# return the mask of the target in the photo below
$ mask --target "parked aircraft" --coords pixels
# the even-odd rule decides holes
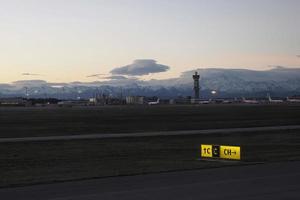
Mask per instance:
[[[197,103],[202,104],[207,104],[211,103],[211,99],[207,100],[201,100]]]
[[[268,93],[268,99],[270,103],[283,103],[283,100],[273,100]]]
[[[157,101],[152,102],[148,102],[148,105],[155,105],[159,104],[160,100],[158,97]]]
[[[288,96],[287,98],[287,102],[298,103],[300,103],[300,99],[290,99]]]
[[[257,104],[260,103],[256,100],[248,100],[243,97],[242,98],[242,102],[245,103],[253,104]]]

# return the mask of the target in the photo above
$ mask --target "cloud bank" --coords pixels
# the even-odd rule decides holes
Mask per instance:
[[[85,77],[92,78],[97,77],[95,78],[100,77],[106,74],[92,74]]]
[[[150,59],[142,59],[138,60],[135,60],[132,64],[121,67],[116,68],[109,72],[114,75],[121,75],[138,76],[147,75],[153,73],[158,73],[167,71],[171,68],[170,67],[165,65],[157,64],[157,61]]]
[[[23,76],[41,76],[41,74],[37,74],[31,73],[25,72],[27,73],[22,73]]]
[[[128,80],[128,78],[124,76],[116,75],[111,76],[102,77],[99,79],[104,79],[119,80]]]

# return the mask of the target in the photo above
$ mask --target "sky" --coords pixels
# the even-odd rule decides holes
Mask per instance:
[[[114,70],[126,67],[127,73],[131,65],[136,66],[140,63],[145,63],[142,59],[147,59],[158,67],[163,67],[167,70],[143,74],[139,74],[139,78],[147,80],[152,78],[161,79],[179,76],[181,72],[197,68],[219,67],[224,68],[243,68],[259,70],[264,70],[274,66],[300,67],[300,32],[300,0],[294,0],[127,0],[0,0],[0,83],[9,83],[17,80],[36,79],[41,79],[53,82],[94,81],[99,77],[88,75],[95,74],[107,74],[122,70]]]

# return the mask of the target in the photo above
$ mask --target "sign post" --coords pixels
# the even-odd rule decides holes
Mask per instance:
[[[239,146],[231,146],[219,145],[215,145],[201,144],[201,157],[204,158],[209,158],[224,159],[237,160],[241,160],[241,147]]]

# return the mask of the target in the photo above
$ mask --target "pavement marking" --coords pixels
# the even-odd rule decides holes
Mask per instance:
[[[105,133],[101,134],[71,135],[59,136],[48,136],[40,137],[42,136],[34,137],[11,138],[0,138],[0,143],[11,143],[22,142],[45,141],[69,140],[95,139],[118,138],[141,137],[165,136],[190,135],[208,134],[219,133],[233,133],[242,132],[265,131],[270,131],[275,130],[273,131],[284,130],[295,130],[300,129],[300,125],[291,125],[287,126],[273,126],[263,127],[233,128],[219,129],[197,130],[175,131],[165,131],[149,132],[127,133],[121,133],[109,134]]]

